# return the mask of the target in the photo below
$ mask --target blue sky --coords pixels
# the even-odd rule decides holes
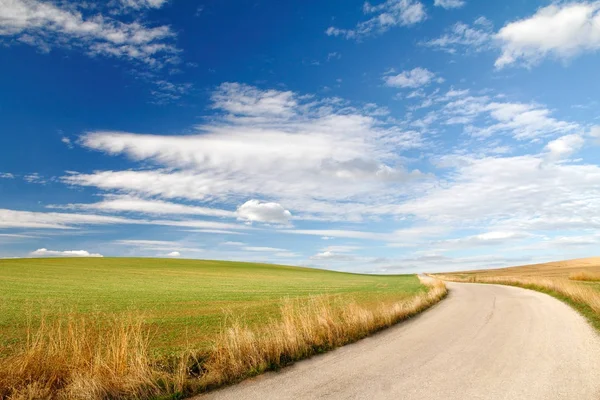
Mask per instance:
[[[0,0],[0,257],[101,256],[138,256],[244,260],[303,265],[357,272],[396,273],[494,267],[597,255],[600,242],[600,79],[600,2],[434,0],[340,1],[230,1],[114,0],[98,2]]]

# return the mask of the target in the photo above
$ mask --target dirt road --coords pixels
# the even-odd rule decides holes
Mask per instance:
[[[196,398],[201,399],[460,399],[537,399],[544,400],[561,399],[600,400],[600,336],[570,307],[544,294],[518,288],[493,285],[447,283],[451,293],[446,300],[414,319],[354,344],[296,364],[277,373],[270,373],[228,388]]]

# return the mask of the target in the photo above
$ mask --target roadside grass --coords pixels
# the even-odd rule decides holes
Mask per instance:
[[[435,280],[422,286],[416,276],[366,276],[280,266],[207,261],[106,259],[91,260],[13,260],[0,262],[0,273],[31,296],[34,292],[43,300],[52,299],[59,309],[33,309],[14,303],[26,296],[13,290],[7,293],[5,281],[0,279],[0,295],[4,309],[11,310],[10,318],[20,317],[25,326],[22,335],[0,359],[0,398],[13,399],[155,399],[180,398],[232,383],[268,370],[277,369],[303,358],[352,342],[414,315],[441,300],[447,292],[443,283]],[[143,284],[155,289],[162,285],[177,290],[173,282],[182,280],[187,284],[187,295],[196,295],[212,305],[213,316],[204,326],[183,317],[176,325],[156,323],[156,319],[173,309],[176,320],[181,314],[181,307],[192,307],[200,301],[180,303],[181,292],[159,291],[153,295],[155,309],[148,306]],[[269,315],[257,319],[247,317],[268,309]],[[66,265],[63,279],[52,274],[60,270],[61,262]],[[67,312],[60,311],[75,299],[77,307]],[[249,299],[249,305],[240,312],[239,299]],[[170,335],[156,335],[159,329],[171,330]],[[137,296],[142,300],[133,304],[124,304]],[[16,266],[24,268],[13,274],[8,271]],[[226,310],[227,299],[237,306]],[[85,269],[80,275],[69,267]],[[153,273],[144,271],[147,260]],[[114,289],[98,297],[98,291]],[[195,285],[202,287],[202,291],[190,289]],[[119,306],[116,312],[109,308],[113,305]],[[25,314],[17,315],[20,308]]]
[[[521,287],[546,293],[570,305],[578,311],[600,332],[600,285],[595,278],[600,276],[600,258],[589,258],[585,259],[571,260],[544,264],[489,270],[470,271],[444,274],[434,274],[438,278],[451,281],[501,284]]]

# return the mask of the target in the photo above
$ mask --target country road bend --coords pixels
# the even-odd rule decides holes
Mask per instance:
[[[551,400],[555,399],[600,400],[600,337],[582,317],[567,305],[545,294],[519,288],[495,285],[448,283],[450,291],[448,298],[417,317],[359,342],[298,363],[279,372],[269,373],[227,388],[197,397],[196,400],[259,399],[427,399],[461,400],[470,399]]]

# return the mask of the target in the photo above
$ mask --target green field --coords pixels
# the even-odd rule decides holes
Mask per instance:
[[[0,260],[0,344],[6,351],[24,339],[28,319],[36,321],[41,313],[51,316],[68,313],[101,314],[140,312],[153,333],[152,345],[155,350],[162,352],[175,351],[187,345],[197,348],[207,346],[229,319],[238,318],[249,324],[259,324],[278,317],[281,303],[287,298],[304,298],[316,295],[338,296],[343,300],[366,305],[403,299],[427,290],[414,275],[392,276],[359,275],[304,268],[235,262],[133,258],[69,259],[28,259]]]

